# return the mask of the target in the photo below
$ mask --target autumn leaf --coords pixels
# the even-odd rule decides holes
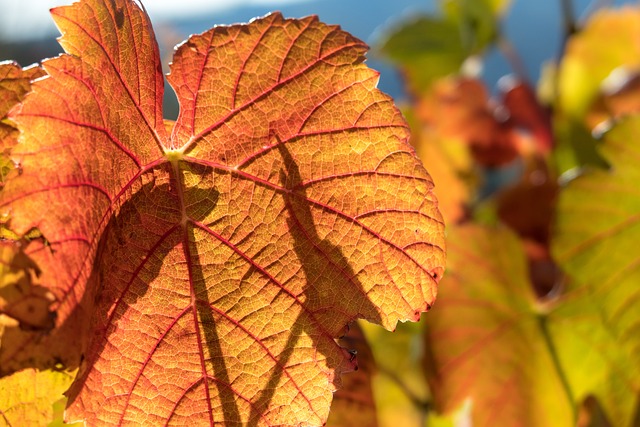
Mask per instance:
[[[619,86],[620,71],[624,70],[625,74],[639,70],[640,64],[640,47],[637,42],[640,35],[640,9],[631,5],[619,8],[603,8],[591,15],[582,28],[568,39],[565,51],[557,72],[557,98],[554,106],[555,110],[554,128],[558,145],[554,153],[554,160],[560,173],[584,166],[607,167],[606,162],[599,156],[597,148],[598,142],[592,135],[593,127],[601,122],[594,117],[594,112],[601,108],[602,95],[607,93],[611,86]]]
[[[442,134],[437,127],[416,117],[413,109],[407,109],[404,113],[411,127],[411,143],[415,148],[419,158],[430,164],[429,172],[435,182],[440,183],[434,191],[438,198],[439,207],[446,224],[455,224],[465,216],[467,207],[471,200],[471,183],[473,175],[473,168],[471,156],[465,142],[455,138],[449,138]]]
[[[51,11],[63,35],[60,41],[67,54],[42,62],[49,77],[38,81],[14,118],[23,133],[21,145],[13,151],[24,172],[7,184],[0,203],[11,215],[10,228],[19,234],[37,225],[51,249],[31,254],[56,302],[57,324],[91,325],[78,378],[69,392],[68,421],[83,419],[90,425],[132,424],[323,425],[341,373],[353,369],[352,355],[334,342],[348,323],[359,317],[393,328],[398,320],[415,320],[432,305],[444,262],[443,224],[432,191],[433,183],[409,146],[407,125],[390,98],[376,90],[378,75],[363,64],[366,45],[335,26],[324,25],[314,17],[290,21],[275,13],[246,25],[221,26],[190,38],[176,50],[169,78],[182,108],[173,128],[162,119],[163,80],[157,46],[146,14],[131,0],[87,0]]]
[[[370,346],[358,323],[354,321],[346,335],[339,340],[340,344],[351,352],[354,358],[357,358],[358,367],[357,371],[344,376],[342,387],[335,393],[326,427],[348,427],[352,426],[367,427],[378,427],[376,407],[372,387],[372,378],[376,373],[376,364]]]
[[[640,8],[629,5],[618,9],[606,8],[596,12],[591,16],[584,27],[575,35],[568,40],[565,54],[561,62],[558,76],[559,100],[559,108],[571,118],[582,120],[596,98],[602,83],[609,74],[620,66],[625,66],[631,69],[638,69],[640,65],[640,47],[637,42],[640,37]]]
[[[549,152],[553,142],[549,117],[539,104],[531,88],[526,84],[514,78],[508,79],[502,88],[501,100],[496,100],[491,97],[485,84],[477,79],[461,77],[439,79],[434,83],[431,91],[418,99],[417,116],[429,127],[443,138],[461,140],[468,145],[475,161],[482,166],[494,168],[506,165],[524,154],[539,153],[544,156]]]
[[[40,77],[45,74],[42,69],[38,67],[32,67],[24,69],[14,62],[5,61],[0,63],[0,170],[0,183],[4,184],[7,175],[13,169],[13,165],[8,156],[10,150],[17,142],[18,131],[12,123],[7,119],[7,115],[12,108],[23,100],[24,96],[30,91],[30,81]]]
[[[425,336],[429,357],[425,358],[425,368],[438,412],[451,414],[468,403],[472,425],[477,426],[507,425],[512,426],[575,426],[571,401],[556,367],[549,345],[544,304],[539,302],[529,281],[525,254],[521,243],[517,237],[505,228],[469,225],[455,227],[449,230],[448,273],[443,281],[437,305],[426,319]]]
[[[571,360],[578,354],[589,354],[590,358],[582,358],[582,363],[591,374],[587,377],[576,376],[569,372],[569,379],[579,395],[595,395],[613,420],[617,420],[622,425],[631,425],[640,392],[640,341],[636,333],[640,320],[640,271],[638,267],[637,238],[640,231],[637,212],[640,200],[637,184],[640,174],[636,160],[640,152],[637,141],[640,134],[640,117],[636,115],[625,120],[606,134],[601,153],[612,166],[610,170],[590,170],[569,183],[560,195],[557,216],[557,227],[553,248],[558,262],[574,279],[567,291],[571,297],[563,309],[566,313],[568,327],[562,337],[581,345],[573,351],[567,349],[560,354],[563,358]]]
[[[69,386],[73,380],[73,376],[66,372],[46,371],[39,372],[33,369],[28,369],[13,374],[0,380],[0,426],[47,426],[55,418],[55,402]],[[50,397],[58,395],[53,401]]]

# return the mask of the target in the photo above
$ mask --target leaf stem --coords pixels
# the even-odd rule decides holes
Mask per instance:
[[[572,0],[561,0],[562,15],[563,21],[564,30],[565,44],[568,38],[577,31],[576,21],[575,16]]]
[[[422,411],[425,415],[431,410],[432,406],[431,402],[427,400],[421,398],[409,388],[399,376],[393,371],[386,368],[382,366],[378,366],[377,369],[380,373],[386,376],[396,384],[404,393],[415,406]]]
[[[548,318],[544,315],[539,315],[538,318],[540,328],[546,345],[552,360],[555,370],[559,377],[568,400],[571,406],[574,425],[577,421],[577,411],[576,404],[571,387],[560,362],[558,354],[552,340],[548,325]]]
[[[521,81],[526,82],[530,84],[530,80],[523,61],[511,42],[505,37],[501,35],[497,40],[497,45],[499,49],[502,54],[506,59],[510,65],[512,70],[518,77]]]

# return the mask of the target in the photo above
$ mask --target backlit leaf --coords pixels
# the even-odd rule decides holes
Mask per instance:
[[[466,212],[466,206],[471,202],[471,186],[470,182],[473,175],[472,166],[472,160],[466,143],[458,138],[452,138],[443,134],[439,128],[431,123],[418,119],[412,108],[404,113],[412,129],[411,144],[415,147],[417,155],[426,163],[430,164],[429,172],[432,177],[439,185],[434,191],[438,197],[439,209],[442,214],[446,224],[454,224],[463,218]]]
[[[363,64],[366,45],[335,26],[324,25],[314,17],[290,21],[275,13],[246,25],[222,26],[192,37],[177,49],[169,78],[182,108],[173,129],[161,118],[163,82],[157,46],[147,17],[132,0],[87,0],[51,11],[63,35],[60,41],[68,54],[42,63],[50,77],[40,80],[14,118],[23,132],[22,143],[13,153],[22,163],[23,174],[8,182],[0,203],[11,215],[10,228],[19,234],[37,225],[51,249],[32,255],[58,304],[58,321],[92,325],[79,376],[69,392],[68,420],[85,419],[88,425],[198,425],[323,425],[341,373],[353,369],[351,355],[334,341],[348,323],[359,317],[393,328],[398,320],[415,320],[432,305],[444,262],[443,224],[432,191],[433,183],[409,145],[407,125],[390,98],[376,90],[378,75]]]
[[[426,319],[426,338],[431,357],[427,359],[427,372],[437,409],[447,415],[469,404],[473,426],[507,425],[512,426],[573,426],[572,402],[568,398],[550,352],[542,325],[544,317],[529,280],[524,252],[520,241],[504,228],[483,228],[476,226],[461,226],[449,230],[448,271],[441,287],[437,305]]]
[[[14,125],[7,119],[7,115],[14,106],[21,102],[30,89],[30,81],[44,75],[43,69],[36,67],[31,67],[23,70],[19,65],[13,62],[0,62],[0,184],[4,184],[7,174],[15,167],[8,156],[9,151],[17,142],[18,132]]]
[[[640,65],[640,46],[637,42],[640,38],[640,8],[629,5],[619,9],[603,9],[598,11],[591,16],[584,28],[568,40],[566,47],[566,51],[561,63],[558,78],[559,98],[560,109],[573,119],[583,119],[585,114],[597,96],[601,83],[613,70],[621,66],[637,69]]]
[[[0,426],[46,426],[55,419],[55,402],[62,397],[62,393],[67,389],[73,380],[73,376],[66,372],[44,371],[39,372],[33,369],[28,369],[13,374],[0,380]]]
[[[592,394],[598,397],[612,420],[619,420],[621,425],[630,425],[640,392],[640,340],[637,333],[640,326],[640,273],[637,243],[640,233],[638,210],[640,206],[640,192],[637,185],[640,175],[637,159],[640,155],[640,117],[634,116],[624,121],[607,134],[601,152],[612,168],[608,170],[591,170],[571,182],[561,194],[557,216],[557,234],[554,240],[554,252],[560,264],[575,280],[570,288],[571,298],[564,309],[568,318],[565,322],[570,325],[559,341],[570,339],[581,347],[560,354],[570,361],[579,354],[589,354],[589,359],[581,356],[581,363],[592,373],[588,376],[578,376],[569,371],[571,383],[575,384],[577,394],[584,395]]]

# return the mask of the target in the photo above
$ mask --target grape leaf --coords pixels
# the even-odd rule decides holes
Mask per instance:
[[[410,88],[419,95],[430,91],[431,84],[438,78],[458,74],[465,60],[470,56],[480,54],[499,37],[498,19],[506,11],[510,2],[506,0],[442,0],[441,4],[443,13],[439,15],[416,15],[410,20],[387,30],[378,48],[382,54],[401,67],[402,71],[407,75]]]
[[[607,133],[600,152],[612,166],[610,170],[592,170],[570,182],[560,195],[557,216],[557,226],[553,248],[559,264],[575,279],[568,290],[571,296],[565,308],[567,329],[559,341],[570,340],[582,346],[576,349],[562,349],[561,357],[571,360],[578,354],[590,354],[589,358],[581,357],[582,362],[591,374],[587,376],[578,376],[569,371],[569,378],[578,395],[592,394],[598,397],[612,420],[618,420],[621,425],[632,425],[632,419],[640,394],[640,343],[637,332],[640,322],[640,270],[638,266],[637,241],[639,233],[638,210],[640,199],[637,183],[640,177],[637,161],[640,152],[637,142],[640,135],[640,116],[632,116]]]
[[[443,281],[436,307],[426,319],[425,338],[429,351],[425,360],[425,367],[437,410],[446,414],[452,413],[468,402],[471,408],[471,419],[474,426],[510,425],[523,426],[575,426],[572,410],[573,404],[569,399],[555,365],[542,324],[546,319],[529,281],[524,251],[518,238],[505,228],[472,226],[458,226],[448,231],[448,273]]]
[[[7,119],[7,115],[12,108],[24,99],[24,96],[30,91],[30,81],[44,75],[43,69],[36,67],[31,67],[23,70],[18,64],[8,61],[0,62],[0,184],[4,184],[6,177],[13,168],[13,164],[10,160],[8,154],[13,146],[17,143],[18,132],[14,125]]]
[[[34,369],[28,369],[13,374],[0,380],[0,425],[9,427],[14,426],[47,426],[53,420],[55,412],[54,403],[70,385],[74,377],[68,372],[44,371],[39,372]],[[52,396],[59,396],[52,400]]]
[[[605,8],[593,14],[589,19],[583,29],[568,40],[566,47],[566,51],[561,63],[558,76],[559,108],[571,118],[582,120],[585,114],[597,96],[602,82],[613,70],[621,66],[626,66],[633,69],[640,67],[640,47],[637,42],[640,37],[640,9],[634,6],[629,5],[619,9]]]
[[[22,142],[13,154],[21,162],[22,174],[7,183],[0,205],[11,213],[10,227],[18,234],[37,225],[52,249],[32,255],[57,302],[58,323],[91,324],[78,377],[70,390],[67,420],[85,420],[88,425],[132,424],[323,425],[341,373],[354,368],[351,354],[334,342],[348,323],[359,317],[393,328],[398,320],[415,319],[432,305],[444,262],[443,226],[429,177],[409,145],[407,125],[390,98],[376,90],[378,75],[363,64],[366,45],[335,26],[324,25],[314,17],[290,21],[275,13],[246,25],[220,26],[189,39],[176,50],[169,78],[182,108],[175,124],[163,122],[162,113],[163,80],[158,50],[148,16],[131,0],[88,0],[52,10],[66,54],[42,63],[49,76],[39,81],[14,118],[22,132]]]

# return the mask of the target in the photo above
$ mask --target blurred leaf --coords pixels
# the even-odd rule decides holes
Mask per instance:
[[[506,108],[508,112],[511,125],[518,129],[525,131],[529,134],[535,149],[545,155],[549,153],[554,144],[554,139],[551,124],[550,114],[540,103],[535,92],[531,86],[525,82],[521,81],[509,76],[501,81],[502,83],[501,88],[503,99],[503,104]]]
[[[510,0],[444,0],[442,3],[445,15],[453,19],[459,23],[461,31],[463,43],[469,50],[475,53],[480,52],[491,43],[495,42],[499,35],[499,20],[501,16],[508,7]]]
[[[61,414],[56,414],[55,403],[61,399],[73,380],[74,376],[68,372],[44,371],[37,371],[33,369],[27,369],[0,379],[0,426],[43,426],[52,425],[61,426]],[[55,417],[59,420],[54,423]]]
[[[530,158],[527,163],[521,180],[511,187],[507,188],[498,195],[496,201],[498,214],[501,220],[505,223],[522,238],[547,246],[550,238],[549,234],[555,205],[557,190],[556,178],[548,170],[544,161],[539,158]]]
[[[361,322],[362,328],[373,352],[377,367],[377,373],[374,377],[373,383],[379,422],[381,426],[390,426],[423,427],[429,399],[429,392],[422,370],[421,362],[423,357],[422,323],[398,323],[395,331],[391,333],[373,324]]]
[[[442,135],[438,128],[428,123],[424,123],[415,117],[414,109],[406,109],[404,114],[408,121],[412,130],[411,143],[415,148],[419,158],[425,163],[430,165],[429,172],[433,180],[438,183],[434,190],[439,202],[438,206],[446,224],[452,224],[458,222],[465,216],[466,206],[470,203],[473,171],[470,153],[466,144],[458,138],[448,138]]]
[[[640,257],[637,250],[640,237],[640,188],[640,169],[637,162],[640,157],[640,115],[623,121],[607,134],[601,150],[604,157],[613,166],[608,170],[590,170],[569,183],[566,189],[561,192],[557,216],[557,233],[553,247],[558,262],[576,280],[570,284],[567,300],[554,315],[563,315],[565,328],[557,332],[557,342],[571,341],[576,344],[570,348],[562,347],[561,357],[574,368],[578,360],[582,370],[570,370],[567,374],[578,398],[593,394],[598,398],[612,419],[624,426],[631,425],[640,392],[640,286]]]
[[[347,373],[342,376],[342,386],[334,395],[328,420],[327,427],[349,427],[353,426],[366,427],[378,427],[376,408],[372,388],[372,377],[376,371],[375,361],[372,352],[358,323],[354,321],[346,335],[339,340],[340,345],[347,349],[356,359],[358,368],[355,372]]]
[[[572,406],[555,366],[542,325],[543,317],[529,281],[524,251],[518,239],[505,229],[473,226],[449,228],[449,262],[448,271],[441,284],[438,302],[426,318],[426,339],[431,357],[426,359],[428,377],[438,410],[445,414],[454,412],[469,399],[473,425],[484,426],[499,425],[512,426],[574,426]]]
[[[600,126],[608,126],[614,121],[618,120],[625,116],[640,112],[640,72],[628,72],[623,68],[618,68],[605,80],[598,96],[587,116],[588,127],[594,129]]]
[[[556,145],[552,155],[554,166],[558,174],[562,174],[575,168],[580,168],[584,166],[603,168],[607,168],[607,163],[602,157],[597,149],[599,142],[582,121],[570,119],[559,112],[554,118],[554,129]]]
[[[537,133],[551,133],[547,125],[545,130],[541,130],[544,126],[543,119],[534,111],[538,106],[533,95],[529,96],[527,100],[523,102],[523,96],[515,92],[524,90],[521,84],[513,84],[505,93],[505,99],[514,110],[514,115],[503,105],[490,98],[489,92],[484,83],[478,79],[464,78],[445,78],[434,83],[431,91],[420,98],[417,115],[426,124],[432,127],[444,138],[457,138],[463,140],[469,147],[475,161],[482,166],[493,168],[503,166],[515,160],[523,150],[539,149],[544,152],[548,151],[550,142],[531,142]],[[526,133],[533,136],[525,139]]]
[[[561,63],[558,77],[559,101],[560,109],[572,119],[582,120],[588,109],[596,98],[602,81],[615,69],[623,65],[634,69],[640,66],[640,8],[636,6],[628,6],[618,9],[602,9],[593,14],[582,30],[577,33],[567,42],[565,55]]]
[[[409,87],[417,93],[426,92],[435,79],[451,74],[456,74],[465,60],[472,52],[464,46],[458,22],[452,19],[422,16],[391,30],[388,36],[380,48],[381,53],[396,64],[400,66],[406,75]]]
[[[442,4],[443,12],[442,16],[424,15],[390,29],[379,48],[382,54],[401,67],[406,74],[410,88],[419,94],[430,90],[431,83],[436,79],[459,72],[461,66],[468,57],[482,53],[492,43],[499,37],[499,18],[509,5],[509,0],[444,0]]]

